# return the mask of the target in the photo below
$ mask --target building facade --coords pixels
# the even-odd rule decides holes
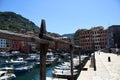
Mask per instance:
[[[80,31],[80,29],[75,32],[74,41],[77,46],[78,43],[79,47],[80,45],[82,49],[87,50],[98,50],[106,47],[107,45],[107,38],[108,34],[107,36],[108,31],[107,30],[103,30],[105,29],[101,26],[97,26],[99,27],[95,27],[88,30],[86,29],[81,29]]]
[[[108,48],[109,48],[108,45],[108,29],[104,30],[101,30],[100,41],[100,43],[101,49]]]
[[[7,38],[6,43],[6,51],[10,51],[12,48],[12,40],[8,40]]]
[[[12,50],[15,51],[19,51],[21,47],[20,41],[16,40],[13,40],[12,43]]]
[[[92,44],[93,44],[92,36],[92,32],[89,30],[81,30],[80,37],[80,45],[82,49],[88,50],[92,50],[93,48]]]
[[[81,29],[79,29],[75,32],[74,37],[74,44],[80,46],[80,39]]]
[[[55,43],[55,48],[60,50],[61,51],[69,51],[70,47],[69,45],[62,43]],[[58,37],[58,39],[65,41],[70,42],[70,38],[66,37]]]
[[[108,39],[107,40],[108,34],[107,28],[106,31],[102,26],[98,26],[98,27],[91,28],[91,30],[93,34],[92,33],[93,37],[94,45],[95,50],[97,50],[101,49],[106,48]]]
[[[113,48],[117,47],[120,48],[120,25],[111,25],[113,26],[109,26],[108,31],[108,36],[109,34],[108,39],[108,46],[109,48]]]
[[[6,39],[4,39],[0,38],[0,52],[2,52],[6,51]]]

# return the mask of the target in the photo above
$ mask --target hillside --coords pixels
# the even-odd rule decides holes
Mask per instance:
[[[15,31],[17,32],[18,31],[21,29],[25,29],[27,31],[34,31],[35,33],[39,33],[39,27],[37,26],[31,21],[25,18],[20,15],[13,12],[0,12],[0,29],[4,30]]]
[[[70,33],[72,34],[64,34],[61,36],[66,37],[73,38],[74,34],[75,33]]]

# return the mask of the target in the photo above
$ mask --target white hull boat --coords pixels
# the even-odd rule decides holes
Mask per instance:
[[[7,71],[0,71],[0,80],[12,80],[16,78],[15,74],[11,73],[7,73]]]

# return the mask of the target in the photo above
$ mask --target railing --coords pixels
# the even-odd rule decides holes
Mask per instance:
[[[8,39],[21,40],[29,42],[34,42],[40,44],[40,72],[41,70],[40,75],[40,80],[46,80],[46,55],[50,41],[53,41],[59,43],[63,43],[69,45],[70,49],[71,60],[70,58],[71,62],[71,80],[74,80],[73,73],[73,54],[74,48],[78,48],[80,51],[80,46],[78,46],[74,45],[74,43],[61,40],[57,38],[50,36],[46,34],[47,30],[46,32],[46,27],[45,20],[42,19],[41,22],[40,32],[39,37],[34,36],[30,36],[22,34],[15,33],[4,30],[0,30],[0,38]],[[80,53],[79,55],[79,59],[80,61],[79,61],[81,65],[81,55]]]

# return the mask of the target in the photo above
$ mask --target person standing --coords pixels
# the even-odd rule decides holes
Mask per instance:
[[[116,49],[116,53],[118,56],[119,53],[119,49],[117,47]]]

